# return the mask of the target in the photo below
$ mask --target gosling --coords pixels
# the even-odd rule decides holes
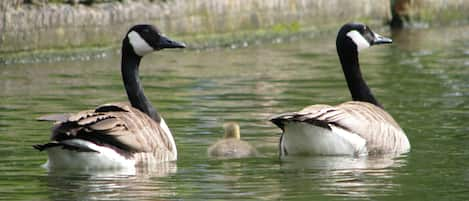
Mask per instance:
[[[232,159],[239,158],[254,157],[259,155],[258,151],[251,145],[248,142],[240,140],[240,128],[238,123],[233,122],[223,123],[224,133],[224,138],[212,145],[208,149],[208,156],[212,158],[225,159]]]

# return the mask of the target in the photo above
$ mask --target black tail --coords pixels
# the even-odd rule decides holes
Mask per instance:
[[[269,120],[283,131],[284,129],[284,123],[282,123],[286,120],[285,119],[279,118],[273,118]]]

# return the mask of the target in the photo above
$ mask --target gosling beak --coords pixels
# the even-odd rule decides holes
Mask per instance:
[[[373,32],[374,36],[373,45],[377,45],[382,44],[392,43],[392,39],[384,37],[378,34]]]
[[[158,45],[159,49],[170,48],[184,48],[187,46],[184,44],[185,43],[179,42],[172,40],[165,36],[160,36],[160,38],[158,42]]]

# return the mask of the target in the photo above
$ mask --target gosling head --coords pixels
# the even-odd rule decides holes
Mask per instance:
[[[132,27],[128,32],[124,40],[127,40],[128,44],[132,47],[133,52],[137,55],[141,57],[151,52],[156,51],[167,48],[184,48],[186,47],[184,43],[179,42],[172,40],[165,36],[155,27],[151,25],[145,24],[140,24]]]
[[[240,128],[238,123],[234,122],[226,122],[228,123],[224,123],[223,126],[225,132],[224,137],[226,139],[230,138],[234,138],[239,140],[240,138]]]
[[[355,50],[360,51],[369,47],[373,45],[392,43],[392,39],[384,37],[372,31],[367,25],[358,23],[348,23],[343,25],[338,34],[336,44],[338,48],[349,47],[347,48],[353,47]]]

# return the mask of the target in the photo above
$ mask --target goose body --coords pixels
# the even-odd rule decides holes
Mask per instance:
[[[252,145],[247,142],[240,139],[240,133],[239,124],[231,122],[229,123],[225,123],[224,126],[225,133],[224,138],[218,141],[212,145],[208,148],[208,153],[209,157],[216,158],[228,159],[233,158],[237,158],[254,157],[260,154],[258,152]]]
[[[42,116],[39,120],[55,121],[50,142],[44,144],[34,145],[36,149],[47,152],[49,158],[45,165],[48,168],[98,169],[119,168],[135,168],[135,166],[152,164],[160,162],[177,160],[177,151],[175,142],[171,132],[161,116],[144,95],[138,74],[140,59],[147,53],[166,48],[184,48],[183,44],[172,41],[164,36],[154,27],[150,25],[136,25],[130,29],[123,41],[122,48],[122,63],[121,67],[124,84],[130,103],[111,103],[102,105],[92,110],[87,110],[72,114],[57,115],[57,114]]]
[[[394,119],[385,111],[372,94],[361,75],[358,59],[358,52],[373,45],[391,43],[390,39],[385,38],[371,31],[366,25],[350,23],[341,28],[337,37],[337,49],[347,83],[354,100],[334,106],[319,104],[306,107],[300,111],[285,113],[271,117],[271,121],[283,131],[279,144],[280,156],[291,155],[360,155],[394,153],[402,153],[410,151],[410,144],[406,135]]]

